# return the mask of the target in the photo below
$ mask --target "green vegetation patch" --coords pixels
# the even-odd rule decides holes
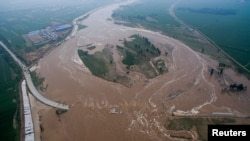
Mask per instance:
[[[166,72],[168,72],[168,70],[166,66],[165,61],[161,59],[159,59],[155,61],[154,64],[159,73],[162,74]]]
[[[130,38],[134,39],[132,41],[128,41],[124,40],[124,43],[125,47],[126,47],[132,50],[136,53],[142,58],[144,57],[145,59],[149,60],[160,55],[161,53],[161,51],[152,44],[148,39],[148,38],[138,35],[132,35]]]
[[[105,75],[109,72],[107,64],[106,64],[104,59],[101,53],[102,52],[98,52],[93,55],[89,55],[87,51],[78,50],[78,53],[80,57],[84,63],[89,69],[92,73],[94,75],[99,77],[104,78]]]
[[[92,74],[96,76],[104,79],[110,81],[116,82],[128,87],[132,86],[130,78],[127,75],[129,74],[118,73],[116,70],[116,65],[114,61],[113,60],[112,53],[109,48],[104,48],[102,52],[96,52],[95,54],[91,55],[86,51],[78,50],[78,54],[83,62],[88,67]]]
[[[82,24],[78,24],[78,30],[80,30],[86,28],[87,28],[87,26]]]
[[[127,65],[130,66],[134,65],[135,63],[135,59],[134,54],[130,52],[127,50],[125,50],[125,56],[123,60],[122,59],[122,63]]]
[[[7,141],[21,140],[20,139],[20,127],[21,129],[20,122],[21,124],[20,115],[20,106],[19,108],[20,103],[18,93],[19,95],[18,87],[19,89],[19,83],[22,78],[22,72],[18,65],[15,62],[7,52],[0,46],[0,66],[1,70],[0,77],[0,134],[0,140]],[[15,121],[14,123],[12,122]]]
[[[68,111],[64,109],[58,109],[57,108],[56,113],[58,116]]]
[[[178,131],[185,130],[189,131],[193,128],[197,128],[196,129],[198,133],[200,141],[201,140],[207,140],[207,125],[212,124],[226,124],[233,123],[237,122],[233,119],[227,118],[194,118],[184,117],[182,118],[176,118],[167,120],[165,124],[165,128],[169,130],[174,130]]]
[[[91,46],[86,48],[89,50],[93,50],[97,47],[93,46]]]
[[[161,52],[158,48],[157,48],[146,38],[139,35],[132,35],[130,38],[133,40],[131,41],[126,41],[128,40],[124,39],[124,46],[126,47],[117,46],[117,50],[122,53],[123,57],[122,63],[128,66],[126,67],[129,69],[133,66],[135,71],[137,71],[144,74],[147,78],[153,78],[157,76],[157,74],[150,62],[153,58],[160,56]]]
[[[47,84],[45,88],[43,84],[43,83],[45,79],[46,78],[42,77],[34,71],[30,73],[31,75],[32,80],[35,86],[41,90],[44,91],[47,87],[48,86]]]

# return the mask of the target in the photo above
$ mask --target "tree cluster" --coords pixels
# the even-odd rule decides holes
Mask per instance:
[[[221,93],[222,91],[222,93],[229,92],[242,92],[247,90],[247,86],[245,86],[242,84],[237,84],[233,83],[235,84],[230,84],[229,87],[222,89]]]
[[[235,84],[231,84],[229,87],[230,91],[246,91],[247,90],[247,86],[245,86],[242,84],[237,84],[239,85]]]

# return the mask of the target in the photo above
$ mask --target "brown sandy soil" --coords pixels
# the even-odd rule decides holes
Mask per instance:
[[[32,61],[30,62],[36,61],[44,55],[50,51],[48,50],[51,50],[54,45],[46,45],[40,48],[35,51],[30,52],[23,55],[23,58],[28,61]]]
[[[195,52],[181,42],[158,33],[142,29],[131,28],[120,25],[116,25],[110,20],[105,20],[111,18],[112,11],[120,6],[120,4],[112,4],[94,12],[86,19],[82,23],[88,27],[78,32],[76,36],[62,44],[39,61],[37,70],[46,80],[48,87],[45,96],[54,100],[70,104],[70,110],[62,115],[57,116],[54,108],[41,113],[41,120],[44,130],[41,134],[43,141],[74,141],[83,140],[94,141],[98,140],[121,141],[139,141],[174,140],[163,126],[168,117],[173,112],[177,115],[207,115],[211,116],[214,112],[230,112],[235,116],[250,116],[250,95],[248,90],[243,94],[221,94],[222,87],[219,80],[215,75],[211,77],[208,70],[209,66],[217,67],[217,62]],[[128,38],[130,35],[138,33],[146,37],[153,43],[162,50],[172,50],[171,55],[170,63],[168,64],[169,72],[153,79],[147,80],[140,74],[139,79],[133,87],[129,88],[122,85],[104,80],[97,77],[93,76],[79,59],[77,55],[78,46],[82,46],[92,43],[97,47],[92,51],[102,50],[106,44],[120,44],[120,39]],[[225,72],[225,79],[241,82],[250,87],[250,81],[227,69]],[[120,113],[114,114],[109,112],[114,106],[118,109]]]

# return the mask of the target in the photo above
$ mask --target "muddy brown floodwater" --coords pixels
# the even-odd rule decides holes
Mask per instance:
[[[229,112],[236,116],[250,116],[250,101],[249,90],[242,95],[233,95],[221,94],[221,83],[216,77],[210,77],[208,67],[215,67],[219,64],[208,57],[193,51],[187,46],[179,41],[152,31],[139,28],[133,28],[115,24],[111,17],[112,11],[124,5],[134,1],[128,1],[123,3],[117,3],[100,8],[92,13],[90,16],[81,23],[88,27],[78,31],[75,36],[62,44],[40,60],[38,64],[37,72],[43,76],[48,87],[44,95],[53,100],[68,104],[70,105],[70,110],[62,115],[56,116],[55,109],[49,108],[43,109],[40,113],[43,130],[41,137],[43,141],[77,141],[81,140],[92,141],[100,140],[117,141],[142,141],[172,140],[169,134],[171,132],[164,128],[164,124],[169,116],[173,114],[177,115],[207,115],[211,116],[214,112]],[[116,45],[121,43],[121,39],[127,38],[134,34],[139,34],[146,37],[153,43],[163,51],[167,50],[172,50],[170,54],[171,58],[168,64],[169,72],[152,79],[148,80],[142,75],[138,74],[136,83],[130,88],[124,86],[119,84],[107,81],[94,76],[90,72],[84,65],[78,57],[77,50],[85,45],[92,44],[97,48],[89,53],[102,50],[106,44]],[[250,84],[248,80],[227,68],[224,75],[227,76],[227,81],[231,80],[235,82],[242,82],[250,88]],[[120,56],[114,53],[115,58]],[[188,131],[182,134],[189,134]]]

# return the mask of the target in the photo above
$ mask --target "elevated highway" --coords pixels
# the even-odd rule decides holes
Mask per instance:
[[[49,106],[60,109],[68,110],[69,108],[69,106],[65,104],[58,103],[49,99],[45,97],[40,93],[38,91],[34,85],[31,78],[28,68],[15,56],[16,55],[12,53],[2,41],[0,41],[0,44],[11,56],[18,64],[22,69],[24,74],[25,79],[27,83],[27,85],[30,91],[34,96],[37,99],[41,102]]]

